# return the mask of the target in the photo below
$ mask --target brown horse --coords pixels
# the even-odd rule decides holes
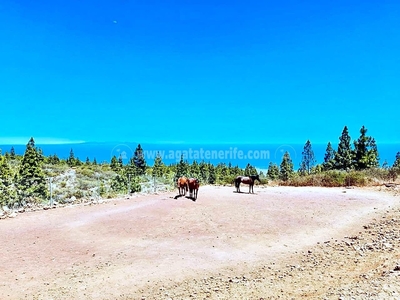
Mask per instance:
[[[236,191],[236,192],[240,193],[240,183],[242,183],[249,184],[249,194],[250,192],[254,193],[253,187],[254,185],[255,180],[258,180],[260,183],[259,175],[251,175],[249,176],[237,176],[234,182],[235,183]]]
[[[198,191],[200,184],[198,179],[196,178],[190,178],[188,181],[189,190],[189,194],[191,198],[195,200],[197,199]]]
[[[189,188],[188,183],[188,179],[184,176],[182,177],[181,177],[177,180],[177,184],[180,196],[185,196],[188,189]]]

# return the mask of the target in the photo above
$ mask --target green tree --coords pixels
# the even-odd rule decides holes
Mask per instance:
[[[91,164],[90,161],[89,157],[87,157],[85,163],[85,165],[89,166]]]
[[[111,181],[111,182],[110,186],[112,190],[118,193],[127,193],[128,185],[128,180],[126,176],[125,175],[127,174],[117,174]]]
[[[354,141],[353,164],[356,170],[362,170],[378,166],[378,152],[377,147],[375,141],[372,137],[366,135],[367,131],[364,125],[360,130],[360,136],[358,140]]]
[[[244,172],[241,168],[240,169],[238,165],[237,164],[236,166],[230,169],[230,174],[234,177],[239,176],[245,173]]]
[[[155,158],[153,167],[152,172],[153,177],[157,177],[158,178],[163,177],[164,173],[164,169],[165,167],[160,154],[161,153],[157,152],[156,158]]]
[[[334,161],[335,156],[335,152],[330,142],[328,142],[324,158],[324,161],[322,165],[323,169],[323,170],[327,171],[329,170],[333,170],[335,166],[335,159]]]
[[[200,162],[199,167],[199,178],[200,182],[207,183],[208,183],[209,175],[209,169],[207,163],[204,162],[204,160]]]
[[[301,174],[307,174],[309,175],[316,162],[314,152],[313,152],[311,143],[308,139],[307,141],[302,152],[302,161],[300,165],[300,170]]]
[[[140,182],[140,178],[134,174],[130,173],[129,174],[129,170],[128,166],[125,168],[120,170],[117,174],[111,181],[111,185],[110,185],[112,190],[119,193],[128,193],[126,192],[132,193],[139,192],[141,189]]]
[[[121,154],[120,153],[118,160],[118,169],[122,169],[123,167],[123,159]]]
[[[0,205],[9,205],[13,204],[16,198],[16,192],[15,187],[13,183],[13,175],[10,167],[6,159],[0,155]]]
[[[351,139],[349,135],[348,129],[346,125],[342,131],[342,135],[339,138],[339,143],[337,152],[335,154],[335,169],[342,170],[344,170],[351,169],[353,165],[352,164],[352,155],[351,142],[350,144]]]
[[[115,171],[113,172],[118,172],[120,170],[120,166],[118,161],[115,155],[111,158],[110,165],[111,170]]]
[[[189,176],[195,178],[199,179],[200,175],[200,169],[199,165],[195,159],[190,166],[189,171],[190,169],[189,174]]]
[[[136,168],[136,170],[135,174],[139,176],[142,175],[144,175],[146,171],[146,163],[143,150],[140,144],[139,143],[137,147],[135,150],[133,158],[133,162]]]
[[[387,160],[385,160],[382,165],[382,169],[387,170],[389,169],[389,166]]]
[[[71,148],[69,156],[66,161],[69,166],[71,167],[75,166],[75,156],[72,148]]]
[[[217,176],[216,171],[214,165],[213,166],[210,162],[208,165],[209,174],[208,181],[209,184],[215,184],[217,180]]]
[[[47,161],[49,164],[56,165],[60,164],[61,160],[59,158],[56,154],[52,155],[49,155],[49,158],[48,156]]]
[[[400,152],[397,152],[395,159],[395,160],[392,167],[395,168],[399,168],[400,170]]]
[[[35,147],[35,143],[33,138],[31,138],[26,146],[26,150],[21,163],[19,170],[18,179],[18,183],[20,194],[20,200],[24,200],[31,197],[36,198],[44,199],[48,196],[48,192],[47,188],[45,175],[42,168],[43,158],[41,152]]]
[[[293,163],[290,157],[290,155],[288,151],[286,151],[282,159],[282,161],[280,165],[280,179],[284,181],[288,181],[292,176],[294,172],[293,167]]]
[[[245,168],[244,173],[245,176],[256,175],[258,175],[258,173],[255,167],[253,166],[249,163],[248,163]]]
[[[176,182],[180,177],[184,176],[188,177],[189,171],[189,165],[187,161],[184,161],[184,158],[182,153],[179,163],[176,166],[176,171],[174,181]]]
[[[82,165],[82,163],[79,159],[78,157],[75,157],[73,149],[71,148],[69,156],[66,161],[67,163],[70,167],[74,167]]]
[[[16,157],[16,155],[14,147],[11,147],[10,152],[10,157],[11,159],[15,159]]]
[[[278,165],[272,162],[270,162],[268,167],[267,176],[268,178],[272,180],[276,180],[279,179],[280,174]]]

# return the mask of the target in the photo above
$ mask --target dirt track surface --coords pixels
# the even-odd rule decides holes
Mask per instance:
[[[177,192],[112,200],[98,205],[80,205],[18,215],[17,218],[0,220],[0,233],[0,299],[233,299],[322,298],[337,299],[342,295],[362,299],[366,297],[381,299],[396,298],[399,279],[396,269],[396,259],[400,261],[398,239],[399,197],[370,189],[266,187],[255,187],[255,194],[235,193],[233,187],[220,187],[202,186],[196,202],[184,197],[175,198]],[[363,291],[363,279],[367,282],[377,279],[377,291]],[[382,238],[379,250],[373,251],[378,241],[361,242],[371,237]],[[379,294],[380,283],[389,285],[387,294]],[[391,241],[386,240],[387,233],[378,233],[390,229]],[[382,225],[385,220],[390,220],[388,224]]]

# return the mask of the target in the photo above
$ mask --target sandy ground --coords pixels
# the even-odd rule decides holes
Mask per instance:
[[[327,298],[338,299],[339,289],[352,282],[346,280],[346,263],[339,262],[332,273],[341,275],[339,280],[331,282],[330,293],[322,283],[310,292],[299,287],[309,286],[317,268],[309,261],[310,255],[320,253],[318,249],[329,242],[336,243],[339,250],[345,236],[360,235],[365,225],[373,222],[400,206],[399,197],[391,194],[371,189],[358,189],[303,187],[254,187],[255,194],[247,194],[246,186],[242,188],[243,193],[234,193],[234,187],[201,186],[197,201],[182,197],[175,197],[177,192],[112,200],[98,205],[80,205],[20,214],[16,218],[0,220],[0,299],[230,299],[289,299],[321,297],[320,290]],[[297,275],[285,276],[287,268],[299,270]],[[346,253],[357,253],[357,247],[352,244]],[[398,250],[390,252],[393,259],[400,259]],[[329,255],[319,257],[319,262],[332,260]],[[283,288],[297,282],[299,284],[291,290]],[[306,266],[313,266],[305,277]]]

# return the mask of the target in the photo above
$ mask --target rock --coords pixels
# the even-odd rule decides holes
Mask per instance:
[[[13,212],[7,216],[10,218],[15,218],[17,215],[17,213],[15,212]]]

